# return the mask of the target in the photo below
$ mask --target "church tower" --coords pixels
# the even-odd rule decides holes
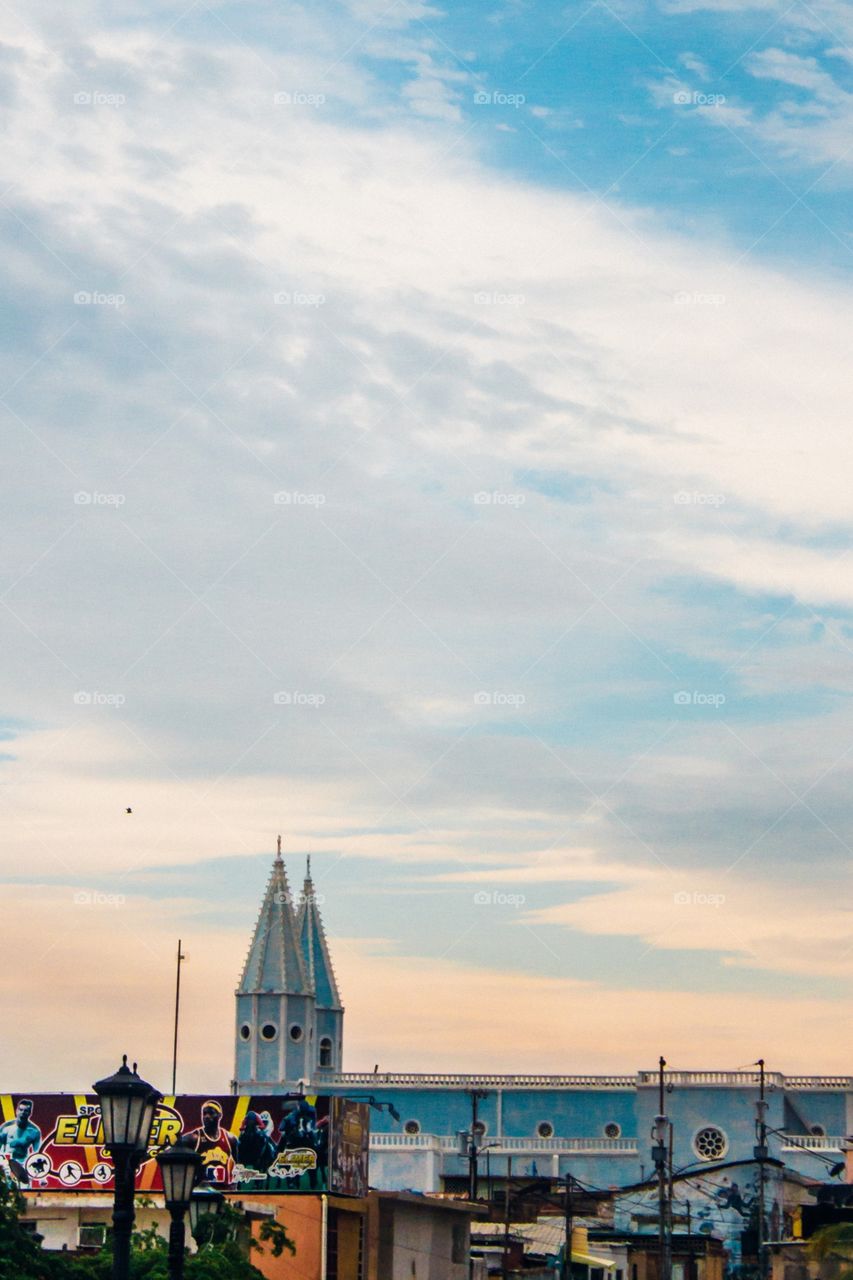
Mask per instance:
[[[235,1084],[239,1092],[271,1093],[296,1089],[300,1081],[311,1080],[319,1054],[313,979],[306,964],[281,851],[281,837],[236,996],[236,1029]],[[327,1036],[324,1010],[323,1037]]]
[[[315,997],[316,1043],[312,1074],[318,1083],[342,1070],[343,1026],[344,1014],[312,880],[309,855],[301,902],[297,917],[297,931],[308,980]]]

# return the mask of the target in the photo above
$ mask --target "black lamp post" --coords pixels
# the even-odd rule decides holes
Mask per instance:
[[[205,1217],[209,1216],[213,1217],[219,1213],[224,1203],[224,1196],[213,1187],[203,1184],[194,1189],[191,1194],[189,1207],[190,1229],[195,1241],[199,1243],[198,1227]]]
[[[168,1265],[171,1280],[182,1280],[184,1264],[185,1228],[184,1222],[185,1214],[190,1207],[193,1189],[202,1165],[202,1156],[190,1145],[179,1141],[158,1151],[157,1158],[163,1184],[165,1203],[171,1217],[169,1238]]]
[[[123,1064],[114,1074],[95,1083],[93,1087],[100,1103],[104,1145],[109,1149],[114,1169],[113,1246],[113,1280],[128,1280],[129,1272],[131,1235],[134,1222],[134,1192],[136,1171],[147,1153],[156,1107],[162,1096],[154,1087],[139,1077],[135,1063],[132,1071],[127,1065],[127,1055],[123,1055]]]

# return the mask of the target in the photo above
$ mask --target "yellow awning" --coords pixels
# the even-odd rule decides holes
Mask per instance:
[[[611,1270],[616,1268],[616,1262],[611,1259],[607,1259],[593,1255],[572,1250],[572,1262],[588,1266],[592,1268],[603,1268]]]

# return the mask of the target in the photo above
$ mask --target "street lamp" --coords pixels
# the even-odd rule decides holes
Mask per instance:
[[[169,1237],[168,1260],[170,1280],[183,1280],[185,1233],[184,1217],[191,1204],[192,1191],[202,1165],[202,1157],[191,1145],[178,1141],[158,1152],[156,1157],[162,1180],[166,1207],[169,1211],[171,1218]]]
[[[224,1203],[224,1196],[213,1187],[203,1184],[194,1189],[191,1194],[189,1207],[190,1229],[195,1241],[199,1244],[199,1237],[198,1228],[201,1221],[208,1216],[213,1217],[219,1213]]]
[[[134,1222],[134,1189],[137,1169],[147,1153],[156,1107],[162,1096],[154,1087],[139,1077],[135,1063],[131,1071],[124,1054],[122,1065],[114,1074],[95,1083],[93,1088],[100,1101],[103,1143],[109,1150],[114,1169],[113,1240],[113,1280],[128,1280],[129,1272],[131,1235]]]

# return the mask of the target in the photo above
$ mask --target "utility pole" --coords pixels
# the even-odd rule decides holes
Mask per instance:
[[[670,1138],[668,1122],[665,1110],[665,1092],[664,1077],[665,1059],[661,1056],[659,1060],[658,1085],[659,1097],[659,1107],[652,1131],[653,1143],[651,1155],[656,1169],[658,1184],[658,1280],[671,1280],[671,1237],[669,1227],[669,1208],[668,1149]]]
[[[758,1164],[757,1244],[759,1280],[764,1280],[766,1272],[765,1207],[765,1162],[768,1155],[766,1113],[768,1104],[765,1095],[765,1061],[761,1058],[756,1064],[759,1068],[759,1098],[756,1104],[756,1144],[754,1148],[754,1157]]]
[[[469,1200],[474,1201],[478,1198],[478,1156],[479,1152],[478,1143],[478,1101],[487,1096],[486,1090],[471,1089],[472,1115],[469,1148]]]
[[[573,1199],[573,1179],[571,1174],[566,1173],[565,1204],[565,1245],[563,1253],[561,1280],[571,1280],[572,1264]]]
[[[172,1096],[176,1094],[176,1077],[178,1037],[180,990],[181,962],[187,958],[182,952],[182,944],[179,938],[177,952],[175,1007],[172,1074]]]
[[[504,1236],[502,1266],[502,1280],[508,1280],[510,1213],[510,1184],[512,1168],[512,1157],[508,1156],[507,1175],[505,1187],[504,1222]]]

